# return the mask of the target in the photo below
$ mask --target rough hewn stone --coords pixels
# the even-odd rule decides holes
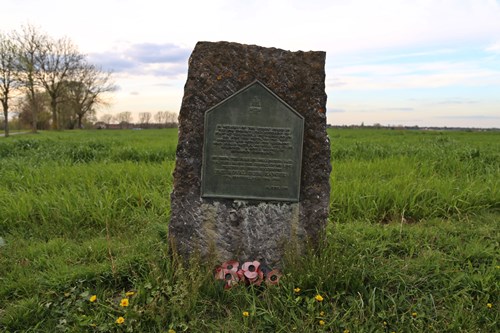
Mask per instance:
[[[189,60],[189,70],[179,117],[179,137],[174,174],[174,187],[171,197],[171,218],[169,226],[169,236],[174,249],[185,258],[197,250],[204,256],[211,256],[219,261],[234,259],[242,261],[251,259],[260,260],[271,266],[281,266],[284,244],[297,241],[299,245],[309,242],[316,244],[322,239],[328,215],[330,188],[329,184],[330,164],[330,146],[326,131],[325,52],[292,52],[278,49],[224,42],[198,42]],[[300,198],[298,203],[249,201],[201,198],[200,193],[204,127],[204,112],[254,81],[259,80],[303,116],[305,120]]]

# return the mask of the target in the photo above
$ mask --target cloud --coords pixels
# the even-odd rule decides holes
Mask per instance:
[[[342,81],[340,78],[334,78],[330,79],[327,79],[326,82],[326,86],[331,87],[338,87],[346,85],[347,83]]]
[[[347,111],[345,109],[333,108],[327,108],[327,112],[336,113],[342,113]]]
[[[469,100],[458,98],[453,98],[455,99],[450,99],[438,102],[438,103],[435,104],[442,105],[461,105],[476,104],[480,102],[476,100]]]
[[[496,53],[500,54],[500,41],[497,42],[492,44],[488,46],[485,50],[485,51],[489,52]]]
[[[134,44],[127,50],[127,54],[138,61],[142,63],[173,63],[184,62],[189,58],[190,51],[184,48],[179,47],[173,44],[168,43],[164,44],[146,43],[142,43],[138,44]]]
[[[100,54],[95,53],[89,55],[89,61],[105,69],[106,70],[110,70],[114,72],[125,72],[132,69],[138,65],[130,59],[127,58],[122,54],[111,52],[98,53]]]
[[[386,108],[378,109],[378,111],[383,112],[411,112],[415,111],[415,109],[411,107],[389,107],[391,108]]]
[[[162,87],[170,87],[174,86],[170,83],[166,82],[161,82],[163,83],[159,83],[153,84],[153,86]]]
[[[373,112],[377,113],[396,112],[396,113],[403,112],[411,112],[415,111],[415,109],[411,107],[387,107],[383,108],[379,108],[361,109],[355,111],[360,112]]]
[[[500,119],[500,116],[482,115],[460,115],[456,116],[450,115],[446,115],[448,116],[438,116],[433,118],[453,119],[457,119],[474,120],[496,120]]]
[[[443,87],[456,85],[469,86],[491,86],[500,84],[500,70],[495,68],[482,67],[481,60],[475,61],[439,61],[433,62],[411,63],[378,64],[340,67],[335,70],[335,77],[327,81],[327,87],[337,90],[389,90],[429,88]]]
[[[90,61],[99,65],[105,69],[124,75],[149,75],[167,77],[174,77],[187,71],[187,60],[191,51],[183,47],[168,43],[136,43],[138,44],[125,45],[125,47],[117,47],[113,50],[97,53],[93,53],[89,55]]]

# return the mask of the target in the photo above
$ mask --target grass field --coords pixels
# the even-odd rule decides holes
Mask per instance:
[[[18,135],[0,140],[0,332],[370,332],[500,332],[499,290],[500,261],[500,132],[460,132],[330,129],[332,159],[330,221],[327,230],[327,242],[319,255],[309,254],[301,258],[287,258],[281,285],[273,288],[235,288],[225,292],[212,278],[210,265],[202,265],[193,258],[192,269],[170,260],[167,238],[167,229],[177,133],[175,129],[134,131],[73,131]],[[324,298],[320,303],[315,297],[319,294]]]

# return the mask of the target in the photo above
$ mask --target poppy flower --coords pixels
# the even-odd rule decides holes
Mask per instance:
[[[221,266],[223,269],[230,270],[236,273],[237,272],[239,267],[239,263],[238,262],[234,260],[229,260],[231,261],[224,262]]]
[[[261,285],[261,284],[264,280],[264,276],[263,272],[259,270],[257,273],[257,276],[254,278],[248,279],[249,283],[259,286]]]
[[[240,280],[237,274],[234,272],[230,270],[224,270],[223,268],[224,276],[224,280],[225,282],[224,289],[229,289],[233,287],[238,284]]]
[[[277,285],[282,275],[278,270],[273,270],[264,264],[262,264],[258,261],[248,261],[240,265],[238,261],[233,260],[229,260],[220,265],[216,266],[214,270],[214,279],[224,281],[224,288],[229,289],[241,282],[245,282],[246,285],[253,285],[260,286],[264,282],[269,285]]]
[[[250,280],[256,279],[258,277],[258,273],[260,265],[261,264],[257,261],[252,261],[254,262],[245,262],[242,266],[242,270],[244,274],[244,276]]]
[[[266,278],[266,284],[271,285],[276,285],[279,283],[280,277],[283,275],[277,270],[272,270],[271,272],[267,273]]]

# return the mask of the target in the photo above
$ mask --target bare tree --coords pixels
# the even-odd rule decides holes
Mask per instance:
[[[13,36],[14,40],[17,45],[18,55],[18,59],[16,71],[19,81],[26,91],[31,105],[31,111],[32,131],[37,132],[37,115],[39,110],[37,108],[39,104],[36,97],[38,92],[39,82],[37,78],[40,67],[38,61],[40,52],[43,52],[43,47],[47,46],[47,36],[41,33],[33,26],[29,25],[23,27],[21,32],[14,32]]]
[[[82,121],[85,116],[89,116],[95,114],[96,107],[103,106],[107,106],[108,102],[105,97],[105,94],[116,90],[116,87],[111,80],[111,72],[105,72],[91,64],[82,63],[78,69],[74,71],[71,81],[67,82],[65,94],[73,111],[74,111],[77,119],[78,128],[82,128]]]
[[[49,111],[49,98],[45,92],[36,91],[34,99],[28,91],[24,96],[19,98],[17,101],[19,113],[19,121],[23,124],[33,125],[33,118],[34,113],[32,111],[35,107],[37,111],[36,116],[36,121],[35,128],[45,130],[50,128],[50,121],[51,115]]]
[[[158,111],[154,116],[154,120],[159,124],[164,124],[166,120],[166,113],[162,111]]]
[[[149,112],[142,112],[140,113],[139,114],[139,121],[141,124],[145,124],[145,125],[149,124],[149,122],[151,118],[151,113]]]
[[[106,124],[109,125],[111,123],[113,119],[113,115],[109,114],[105,114],[100,117],[100,121],[101,121]]]
[[[121,128],[127,127],[129,123],[130,124],[132,117],[131,112],[127,112],[121,112],[117,114],[115,118],[116,118],[117,122],[120,124]]]
[[[12,94],[12,90],[15,89],[19,82],[16,78],[15,73],[17,57],[16,45],[15,44],[10,37],[0,32],[0,101],[3,108],[5,137],[9,137],[9,125],[8,121],[9,105],[9,100]]]
[[[177,123],[177,114],[173,112],[169,111],[166,111],[166,115],[165,122],[166,124],[172,126]]]
[[[67,38],[62,38],[54,41],[47,39],[45,45],[38,54],[38,61],[41,69],[37,72],[40,81],[50,98],[50,106],[52,114],[52,129],[59,129],[58,114],[58,104],[63,96],[66,80],[73,75],[81,66],[84,56],[78,51],[76,46]]]

